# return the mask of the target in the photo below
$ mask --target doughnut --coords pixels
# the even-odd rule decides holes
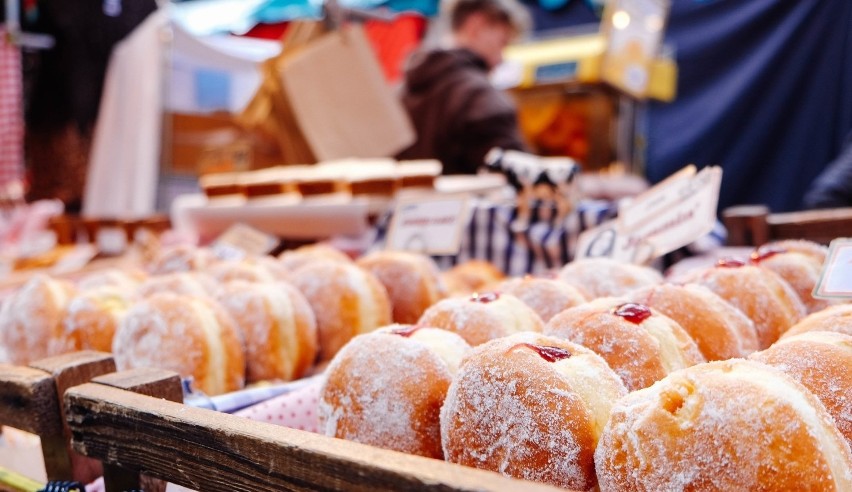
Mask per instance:
[[[141,297],[145,297],[162,292],[167,292],[198,297],[207,296],[211,295],[216,289],[216,284],[214,280],[205,274],[197,272],[178,272],[174,273],[150,277],[141,283],[137,289],[136,294]]]
[[[715,266],[686,272],[677,280],[686,283],[692,282],[702,284],[739,309],[754,322],[758,335],[760,349],[766,348],[776,341],[779,337],[806,314],[805,306],[790,285],[778,275],[770,270],[747,264],[744,260],[732,258],[724,258],[719,260]]]
[[[580,345],[539,334],[526,332],[491,341],[472,349],[462,361],[457,375],[450,386],[440,417],[443,450],[447,461],[498,472],[511,477],[543,482],[576,490],[589,490],[596,485],[593,456],[596,445],[615,402],[628,393],[621,381],[601,357]]]
[[[443,330],[407,325],[397,325],[354,337],[334,358],[326,371],[327,379],[320,392],[319,416],[320,430],[326,435],[417,455],[442,459],[439,413],[451,381],[457,370],[462,357],[469,347],[458,335]]]
[[[801,385],[783,373],[766,365],[740,359],[707,363],[676,372],[651,387],[631,393],[617,402],[601,438],[595,455],[596,469],[601,491],[633,491],[740,490],[781,491],[803,490],[840,491],[852,490],[852,453],[823,405]]]
[[[496,266],[489,262],[481,260],[469,260],[458,265],[447,271],[442,273],[442,278],[447,288],[450,295],[466,297],[474,293],[492,289],[495,284],[503,280],[506,276]]]
[[[840,304],[809,315],[800,321],[782,335],[783,338],[800,334],[811,331],[828,331],[842,333],[852,336],[852,304]]]
[[[671,319],[641,304],[628,302],[617,298],[602,298],[567,310],[556,316],[545,326],[544,333],[582,345],[599,354],[620,377],[630,391],[647,387],[672,372],[705,361],[695,342],[681,326]]]
[[[127,292],[131,292],[137,288],[140,283],[146,279],[147,275],[144,271],[133,268],[110,268],[89,274],[82,278],[77,284],[78,290],[83,291],[104,286],[115,286]]]
[[[524,331],[542,332],[544,324],[538,314],[512,294],[488,293],[476,294],[468,298],[448,298],[437,303],[425,311],[419,321],[418,325],[444,329],[456,333],[472,346],[479,345],[493,339]]]
[[[576,288],[566,283],[553,279],[528,277],[508,279],[499,284],[495,289],[496,291],[516,296],[535,311],[542,319],[546,323],[557,314],[564,310],[586,302],[585,296]]]
[[[216,262],[220,261],[210,249],[188,245],[180,245],[172,247],[165,248],[156,256],[149,266],[149,270],[152,275],[161,275],[171,273],[194,271],[203,270]]]
[[[606,258],[585,258],[566,264],[559,273],[559,279],[575,287],[586,295],[588,299],[603,297],[619,296],[637,288],[662,283],[663,279],[662,275],[655,270],[648,267],[629,264]]]
[[[291,278],[292,283],[307,299],[316,317],[319,341],[319,362],[328,361],[350,340],[356,335],[369,332],[391,323],[392,314],[390,301],[386,290],[375,276],[351,263],[327,261],[310,263],[294,271]]]
[[[73,285],[65,281],[49,277],[43,274],[36,274],[19,289],[7,298],[0,309],[0,346],[5,347],[8,360],[13,364],[23,365],[33,361],[57,354],[50,351],[50,341],[57,338],[61,330],[61,321],[66,308],[75,291]]]
[[[796,336],[783,338],[766,350],[752,354],[750,359],[775,367],[805,386],[809,391],[819,398],[833,418],[836,425],[851,447],[852,445],[852,336],[833,332],[811,331]]]
[[[380,251],[368,255],[357,260],[357,265],[371,272],[385,287],[391,300],[394,323],[411,324],[416,322],[427,308],[447,296],[437,265],[431,258],[413,253],[390,251]]]
[[[256,261],[245,259],[247,260],[227,261],[222,261],[214,264],[203,271],[219,283],[225,283],[237,280],[259,283],[272,283],[276,281],[276,277],[271,273],[267,267]]]
[[[640,289],[623,296],[627,300],[649,306],[677,322],[694,340],[702,354],[708,361],[744,357],[758,349],[758,341],[757,332],[752,321],[739,310],[704,286],[696,284],[677,285],[673,284],[661,284]]]
[[[316,321],[313,311],[304,296],[292,286],[284,283],[271,283],[263,284],[238,280],[222,285],[217,294],[217,300],[233,318],[244,339],[246,348],[246,379],[249,383],[268,380],[290,381],[303,376],[312,365],[318,350]]]
[[[105,352],[110,352],[112,348],[112,340],[118,324],[131,305],[130,292],[119,287],[108,285],[104,285],[80,292],[70,300],[61,319],[61,329],[56,337],[50,339],[50,352],[56,354],[82,350],[93,350]]]
[[[326,244],[318,243],[300,247],[292,250],[285,251],[278,256],[278,260],[288,272],[294,272],[300,268],[308,264],[318,262],[331,262],[352,263],[351,258],[339,250]]]
[[[807,255],[813,258],[821,265],[824,263],[828,255],[828,247],[812,241],[806,240],[782,240],[769,243],[767,245],[787,250],[789,252],[794,252]]]
[[[809,314],[827,307],[833,303],[827,300],[814,298],[812,293],[821,275],[822,263],[813,257],[806,254],[787,250],[776,245],[764,245],[751,253],[750,258],[753,263],[777,273],[781,277],[792,287],[804,304]]]
[[[113,339],[112,349],[118,370],[123,370],[140,367],[151,367],[172,370],[184,377],[192,377],[197,388],[209,395],[216,395],[240,389],[244,385],[245,371],[245,359],[243,343],[231,317],[216,303],[204,297],[196,297],[167,293],[156,293],[132,306],[120,322]]]

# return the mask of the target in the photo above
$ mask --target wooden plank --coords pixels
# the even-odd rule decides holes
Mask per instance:
[[[522,490],[532,492],[562,490],[549,486],[505,478],[495,473],[468,468],[436,460],[385,450],[296,430],[186,406],[97,384],[86,384],[70,389],[66,395],[74,448],[84,454],[140,471],[177,484],[204,491],[360,490],[367,491],[395,490],[418,491],[422,490],[463,491]]]
[[[0,364],[0,424],[17,428],[41,436],[62,435],[62,422],[59,417],[59,408],[57,395],[53,379],[50,374],[37,369]]]

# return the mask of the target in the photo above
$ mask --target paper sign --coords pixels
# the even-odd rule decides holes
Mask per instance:
[[[708,167],[691,177],[688,171],[679,173],[654,187],[625,208],[620,209],[618,218],[585,232],[578,238],[576,258],[593,257],[607,257],[627,262],[642,264],[689,244],[712,230],[716,222],[716,211],[721,183],[722,169],[717,167]]]
[[[433,196],[404,199],[397,203],[387,237],[386,248],[392,250],[400,250],[437,255],[453,255],[458,254],[462,238],[462,229],[468,218],[469,200],[466,196],[451,197],[443,196]]]
[[[55,275],[79,271],[98,255],[98,250],[93,244],[81,244],[74,246],[73,250],[66,254],[50,269],[51,273]]]
[[[245,256],[245,254],[258,255],[264,255],[268,253],[278,245],[279,241],[277,237],[265,233],[247,225],[242,223],[237,223],[228,228],[224,233],[222,233],[212,246],[213,251],[222,259],[239,259]]]
[[[829,253],[824,265],[820,278],[813,291],[813,296],[819,298],[852,298],[852,238],[840,238],[831,241]]]
[[[126,231],[121,227],[105,227],[98,228],[96,238],[96,242],[98,250],[105,255],[120,255],[125,251],[128,245],[127,236]]]
[[[653,60],[657,56],[662,41],[663,31],[669,8],[669,0],[611,0],[606,6],[602,21],[602,28],[607,42],[602,64],[602,76],[604,80],[638,98],[646,97],[650,79],[650,71]]]

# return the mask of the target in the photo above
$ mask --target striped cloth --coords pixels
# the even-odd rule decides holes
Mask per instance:
[[[24,130],[22,100],[22,77],[21,54],[17,46],[10,43],[5,29],[0,25],[0,187],[4,187],[12,182],[23,180],[23,142]]]

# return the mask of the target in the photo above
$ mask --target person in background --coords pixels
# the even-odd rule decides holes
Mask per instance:
[[[817,209],[852,206],[852,132],[846,138],[843,149],[838,157],[833,161],[821,172],[810,186],[805,195],[803,200],[805,208],[812,209]]]
[[[434,158],[442,161],[444,174],[474,174],[483,163],[486,153],[494,147],[516,150],[526,150],[518,125],[515,106],[509,97],[490,83],[489,74],[502,60],[502,52],[509,42],[524,33],[530,25],[529,13],[514,0],[457,0],[442,14],[450,24],[449,47],[416,53],[405,75],[402,101],[410,116],[417,134],[416,142],[397,156],[401,160]]]

